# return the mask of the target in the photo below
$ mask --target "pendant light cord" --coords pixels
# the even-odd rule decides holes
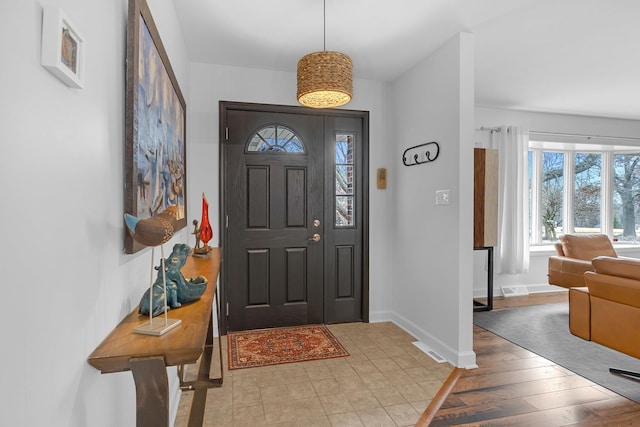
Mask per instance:
[[[323,51],[326,51],[326,0],[323,0]]]

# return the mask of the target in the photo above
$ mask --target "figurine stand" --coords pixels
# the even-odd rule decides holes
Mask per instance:
[[[155,322],[151,321],[134,329],[133,331],[134,333],[157,336],[161,336],[162,335],[181,324],[181,319],[167,319],[163,321],[159,319]]]
[[[198,226],[198,221],[193,219],[194,231],[191,233],[194,234],[196,243],[194,248],[192,252],[192,256],[198,258],[209,258],[211,250],[211,246],[210,248],[207,243],[202,246],[200,245],[201,241],[200,236],[200,229]]]
[[[156,247],[152,247],[151,267],[149,291],[149,322],[137,327],[132,331],[135,333],[156,336],[160,336],[180,325],[182,320],[178,319],[169,319],[167,315],[168,308],[166,304],[167,299],[166,294],[166,279],[165,260],[163,246],[161,243],[161,264],[163,280],[163,288],[165,305],[164,310],[164,320],[158,319],[154,322],[153,313],[153,289],[154,251]]]
[[[208,246],[203,246],[205,247],[194,248],[192,255],[193,257],[200,258],[209,258],[211,250],[212,249]]]

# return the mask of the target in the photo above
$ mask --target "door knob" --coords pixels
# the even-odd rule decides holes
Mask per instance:
[[[312,241],[317,242],[321,240],[321,238],[320,234],[316,233],[311,237],[307,239],[310,241]]]

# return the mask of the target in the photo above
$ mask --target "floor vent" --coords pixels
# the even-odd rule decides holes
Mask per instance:
[[[501,288],[504,297],[524,296],[529,295],[529,291],[527,287],[528,286],[505,286]]]
[[[562,292],[568,292],[567,288],[545,284],[537,285],[528,284],[527,287],[530,294],[539,293]]]
[[[417,342],[412,342],[412,344],[425,353],[438,363],[443,363],[447,361],[443,357],[420,341],[415,341]]]

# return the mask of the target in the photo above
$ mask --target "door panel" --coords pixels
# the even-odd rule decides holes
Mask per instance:
[[[307,240],[317,229],[309,218],[322,218],[322,178],[323,156],[322,143],[323,117],[292,114],[282,114],[232,110],[228,112],[229,139],[227,144],[226,195],[230,202],[228,208],[228,239],[226,243],[229,264],[227,286],[229,309],[229,330],[238,330],[323,322],[323,255],[322,243]],[[275,150],[247,152],[247,144],[259,129],[279,122],[299,136],[304,152],[286,152]]]
[[[354,290],[354,275],[355,271],[353,251],[354,247],[352,246],[338,246],[336,249],[336,298],[338,299],[355,297]]]
[[[289,167],[286,171],[287,176],[286,187],[287,200],[286,207],[286,226],[290,228],[297,227],[307,227],[306,214],[306,169]]]
[[[307,276],[306,272],[307,258],[307,253],[306,248],[289,248],[286,250],[287,260],[286,264],[287,270],[287,276],[286,284],[287,296],[286,303],[298,303],[306,301]]]
[[[247,166],[247,203],[248,219],[247,228],[251,229],[254,228],[267,229],[269,226],[269,205],[270,191],[269,182],[270,172],[269,167],[259,166]]]
[[[247,266],[248,270],[247,299],[247,307],[264,306],[269,304],[269,269],[269,250],[257,250],[247,250]]]

